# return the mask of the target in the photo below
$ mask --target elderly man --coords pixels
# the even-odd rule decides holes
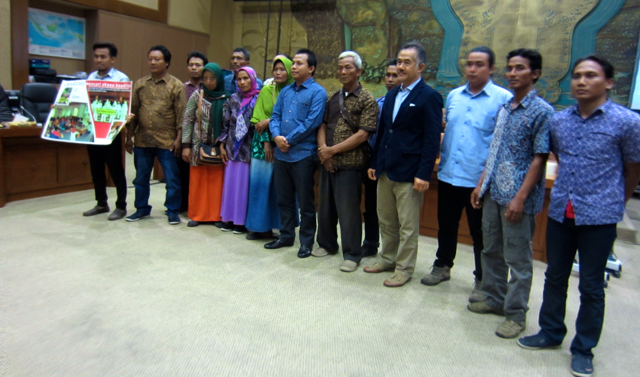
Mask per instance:
[[[421,73],[426,67],[426,52],[423,46],[416,42],[410,42],[400,50],[397,60],[397,68],[401,86],[388,92],[384,104],[371,166],[368,172],[371,179],[378,180],[378,214],[382,239],[382,247],[379,261],[372,265],[364,268],[365,273],[380,273],[386,271],[394,271],[391,277],[383,282],[386,287],[401,287],[411,280],[414,271],[417,254],[420,212],[425,191],[428,189],[431,176],[440,147],[440,136],[442,125],[442,114],[443,100],[441,95],[422,81]]]
[[[344,260],[339,269],[344,272],[353,272],[357,267],[362,257],[360,243],[362,239],[362,225],[360,209],[360,202],[362,191],[361,181],[363,172],[369,160],[369,145],[367,141],[371,133],[375,132],[378,114],[378,105],[372,94],[360,85],[359,80],[362,73],[362,58],[354,51],[346,51],[339,55],[338,68],[339,79],[343,85],[341,89],[330,96],[326,105],[323,122],[317,132],[318,155],[320,162],[323,166],[320,170],[318,223],[317,241],[320,246],[312,252],[312,256],[321,257],[338,253],[336,225],[340,221],[342,247]]]

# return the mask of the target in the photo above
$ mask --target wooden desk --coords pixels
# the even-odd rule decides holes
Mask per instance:
[[[438,231],[437,208],[438,193],[437,164],[430,182],[429,189],[425,194],[420,216],[420,234],[437,238]],[[550,200],[550,192],[556,178],[547,178],[546,181],[543,209],[536,217],[536,227],[533,240],[533,249],[534,259],[542,261],[546,263],[546,234],[548,209]],[[464,244],[473,245],[469,230],[466,215],[464,211],[459,225],[458,236],[458,242]]]
[[[41,127],[16,127],[0,130],[0,207],[4,206],[6,202],[93,188],[92,180],[87,149],[85,145],[42,140],[40,136],[42,131]]]

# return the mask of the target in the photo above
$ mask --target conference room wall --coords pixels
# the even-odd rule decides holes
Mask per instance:
[[[150,47],[159,44],[165,45],[172,52],[172,59],[169,72],[183,81],[188,80],[186,61],[188,53],[193,50],[207,51],[209,43],[209,35],[198,33],[169,26],[154,22],[139,19],[105,11],[97,11],[95,40],[109,40],[119,48],[117,68],[124,72],[134,81],[148,74],[147,55]],[[87,64],[91,63],[88,58]]]

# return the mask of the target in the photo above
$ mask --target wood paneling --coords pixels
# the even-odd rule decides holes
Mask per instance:
[[[65,0],[68,2],[117,13],[129,16],[167,24],[168,8],[168,0],[158,0],[158,10],[156,10],[116,0]]]
[[[168,72],[183,81],[188,81],[188,75],[186,57],[191,50],[199,50],[205,52],[209,43],[209,37],[203,34],[176,28],[148,21],[136,19],[104,11],[98,11],[96,36],[96,40],[106,40],[115,44],[119,50],[118,58],[116,62],[116,68],[124,72],[134,81],[144,76],[148,75],[147,56],[150,47],[161,44],[167,47],[172,54],[172,60]]]
[[[13,128],[0,131],[0,208],[9,201],[25,199],[73,191],[89,189],[93,187],[86,145],[47,141],[39,138],[43,128],[37,127]]]
[[[29,57],[28,46],[28,2],[24,0],[11,0],[11,27],[12,31],[11,35],[12,43],[12,86],[17,89],[22,88],[23,85],[28,82],[28,61]]]

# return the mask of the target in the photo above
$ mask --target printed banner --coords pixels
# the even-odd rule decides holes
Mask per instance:
[[[111,143],[124,126],[130,107],[132,82],[78,80],[76,81],[63,81],[42,133],[41,138],[48,140],[84,144],[107,145]]]

